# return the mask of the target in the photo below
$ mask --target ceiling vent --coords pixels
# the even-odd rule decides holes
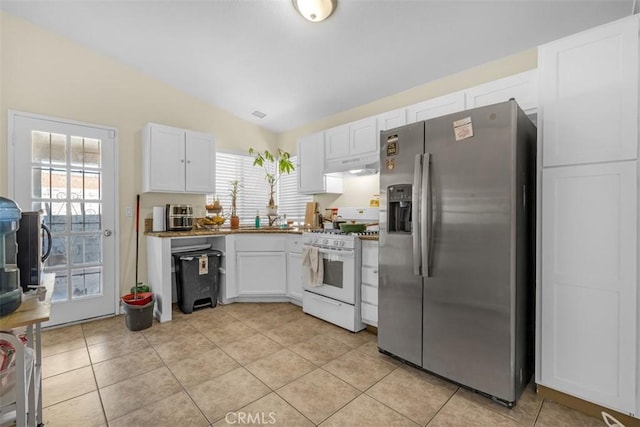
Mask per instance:
[[[251,114],[256,117],[261,119],[265,117],[266,117],[266,113],[261,112],[261,111],[256,110],[251,113]]]

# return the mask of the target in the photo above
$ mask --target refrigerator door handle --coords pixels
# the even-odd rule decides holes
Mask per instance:
[[[432,211],[432,197],[430,172],[431,160],[431,154],[426,152],[423,156],[423,168],[420,199],[420,205],[421,214],[420,218],[421,226],[421,232],[420,239],[422,243],[422,247],[421,251],[422,255],[421,263],[422,267],[422,275],[425,277],[430,277],[430,258]]]
[[[422,177],[422,154],[415,155],[414,178],[412,193],[411,217],[413,252],[413,263],[414,275],[419,276],[422,274],[421,255],[421,236],[420,232],[421,228],[420,213],[420,208]]]

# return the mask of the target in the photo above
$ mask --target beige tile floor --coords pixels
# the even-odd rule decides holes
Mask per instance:
[[[174,310],[174,320],[161,324],[156,322],[144,331],[130,332],[121,316],[43,332],[43,384],[44,420],[46,426],[209,426],[253,424],[303,426],[575,426],[603,426],[601,421],[537,396],[532,385],[524,393],[516,407],[510,410],[494,403],[488,399],[378,353],[375,335],[365,331],[355,334],[305,314],[295,305],[283,303],[260,304],[238,303],[200,310],[188,316]]]

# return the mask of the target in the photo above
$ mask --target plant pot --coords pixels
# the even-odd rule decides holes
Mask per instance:
[[[277,215],[277,206],[267,206],[267,215],[269,216],[273,216]]]
[[[239,228],[240,220],[238,216],[232,216],[230,219],[230,228],[233,229],[237,229]]]

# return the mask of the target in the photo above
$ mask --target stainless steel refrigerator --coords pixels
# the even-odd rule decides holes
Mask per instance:
[[[378,345],[380,350],[398,357],[426,370],[487,395],[508,406],[513,406],[530,377],[533,367],[535,260],[535,196],[536,128],[515,102],[511,101],[452,114],[381,132],[379,291]]]

